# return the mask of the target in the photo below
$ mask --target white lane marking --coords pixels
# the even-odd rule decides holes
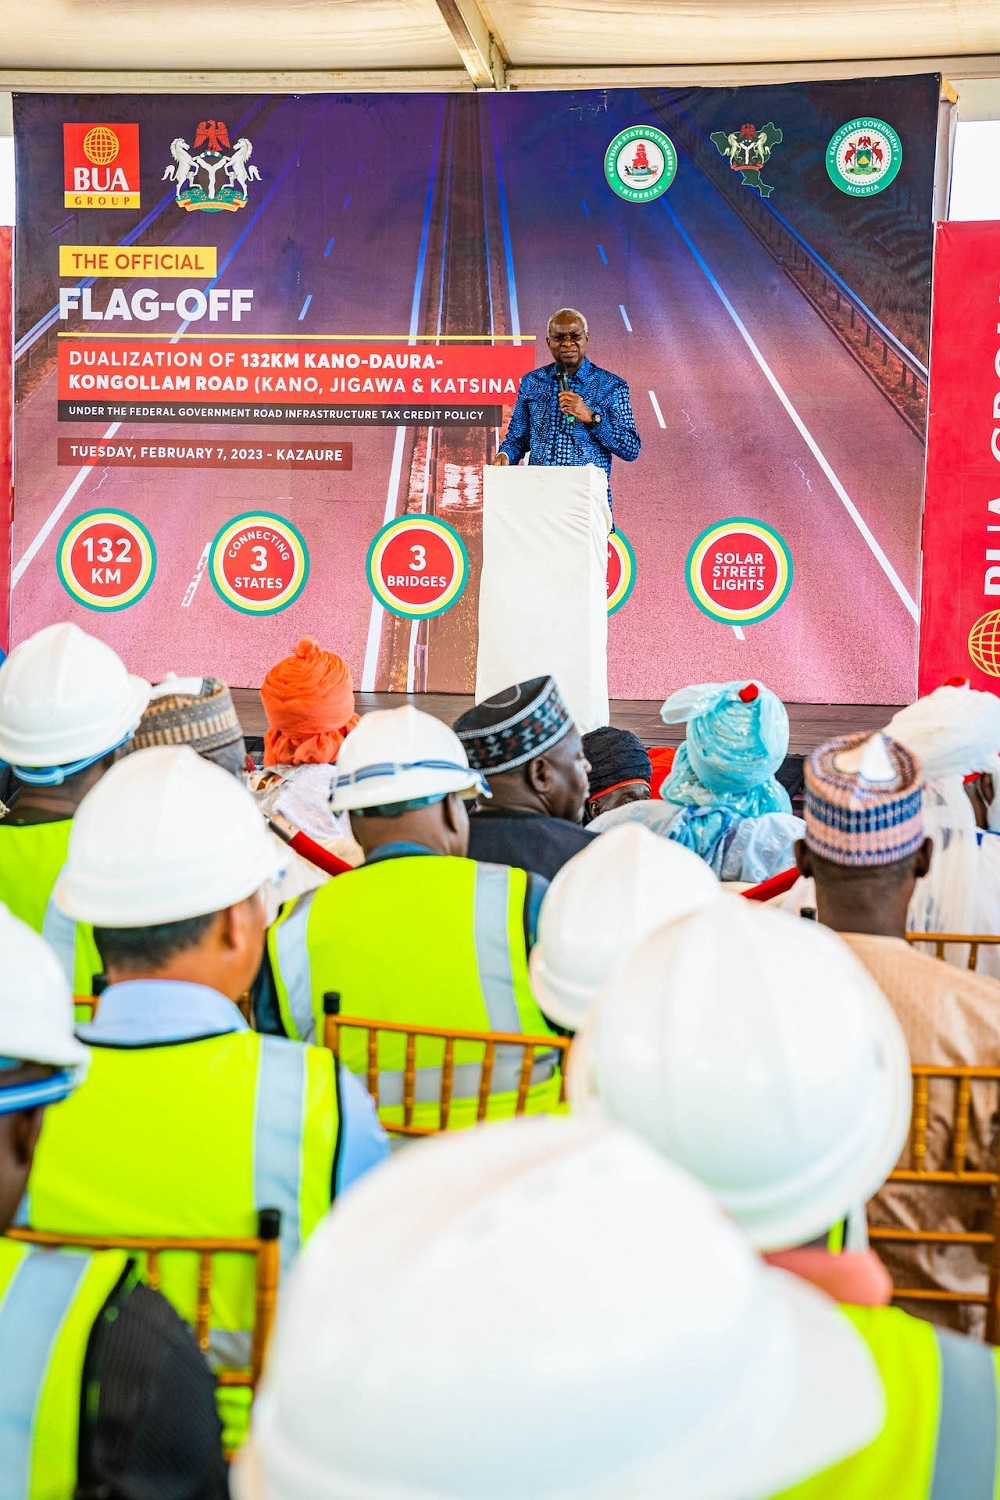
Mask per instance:
[[[313,294],[309,293],[306,297],[299,315],[298,316],[298,321],[304,320],[310,304],[313,298]]]
[[[597,247],[601,260],[604,265],[608,265],[608,258],[603,246],[604,245],[598,244]]]
[[[668,204],[661,199],[664,208],[681,237],[728,313],[752,355],[811,452],[896,593],[914,621],[919,620],[919,609],[815,440],[782,387],[715,276]]]
[[[186,608],[190,607],[206,567],[212,542],[207,542],[202,552],[194,574],[188,585],[181,603],[181,607]]]
[[[415,653],[420,620],[414,619],[411,624],[409,640],[407,674],[406,692],[411,695],[415,690]]]
[[[666,424],[656,395],[653,390],[649,390],[648,393],[656,418],[661,429],[666,429]]]
[[[99,464],[89,464],[81,467],[13,570],[11,580],[11,590],[17,585],[21,578],[87,478]],[[109,426],[99,441],[105,441],[115,435],[121,426],[121,422],[115,422]]]
[[[362,677],[361,690],[367,692],[375,691],[384,607],[373,597]],[[384,512],[383,526],[395,517],[401,473],[405,437],[407,429],[399,425],[396,429],[395,441]]]
[[[624,305],[619,303],[619,309],[626,329],[630,334],[633,330]]]

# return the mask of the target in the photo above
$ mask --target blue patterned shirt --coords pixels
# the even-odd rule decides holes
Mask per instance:
[[[593,428],[579,421],[568,423],[557,402],[560,387],[555,362],[529,372],[522,377],[516,403],[500,452],[505,453],[511,464],[516,464],[529,452],[529,464],[555,466],[596,464],[608,475],[610,500],[610,473],[613,454],[632,462],[639,454],[641,441],[635,427],[628,385],[623,378],[594,365],[585,357],[576,373],[568,378],[568,388],[579,394],[590,410],[601,414],[602,422]]]

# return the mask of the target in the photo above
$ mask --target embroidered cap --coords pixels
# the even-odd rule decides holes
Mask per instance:
[[[868,867],[899,862],[915,852],[923,843],[922,784],[918,760],[905,746],[880,733],[871,736],[862,733],[829,741],[812,752],[805,767],[805,844],[822,858],[841,866]]]
[[[153,689],[152,697],[140,721],[130,748],[136,750],[157,745],[188,745],[203,755],[243,739],[243,732],[229,689],[222,681],[212,678],[180,679],[172,674]]]
[[[470,765],[488,776],[499,775],[514,769],[547,752],[573,729],[574,724],[554,679],[547,675],[514,685],[483,701],[456,721],[454,728],[468,755]]]

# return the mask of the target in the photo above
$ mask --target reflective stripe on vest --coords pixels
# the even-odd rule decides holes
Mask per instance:
[[[316,1041],[312,994],[312,983],[308,935],[308,926],[315,889],[297,899],[271,930],[275,950],[272,956],[275,978],[282,992],[279,999],[284,1024],[289,1036],[304,1041]]]
[[[877,1365],[886,1396],[886,1415],[881,1432],[865,1449],[782,1493],[782,1500],[998,1500],[998,1369],[1000,1350],[953,1334],[894,1308],[861,1308],[846,1306],[841,1309],[863,1338]]]
[[[50,896],[46,908],[41,935],[53,949],[60,963],[69,985],[76,994],[75,982],[77,941],[77,924],[73,919],[62,913]]]
[[[997,1481],[997,1434],[998,1428],[996,1354],[993,1348],[935,1327],[941,1366],[940,1410],[931,1500],[995,1500]]]
[[[0,1452],[0,1500],[71,1500],[76,1490],[82,1377],[86,1349],[96,1318],[128,1267],[128,1257],[115,1251],[94,1255],[39,1250],[0,1240]]]
[[[257,1207],[277,1207],[282,1213],[280,1243],[283,1275],[289,1270],[301,1247],[299,1187],[303,1170],[304,1101],[306,1093],[306,1049],[272,1037],[262,1037],[254,1113],[254,1143],[253,1150],[254,1194]]]

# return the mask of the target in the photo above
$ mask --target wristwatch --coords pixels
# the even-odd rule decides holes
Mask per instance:
[[[592,428],[600,425],[602,421],[602,415],[598,412],[594,411],[591,415],[591,420],[589,424]]]

